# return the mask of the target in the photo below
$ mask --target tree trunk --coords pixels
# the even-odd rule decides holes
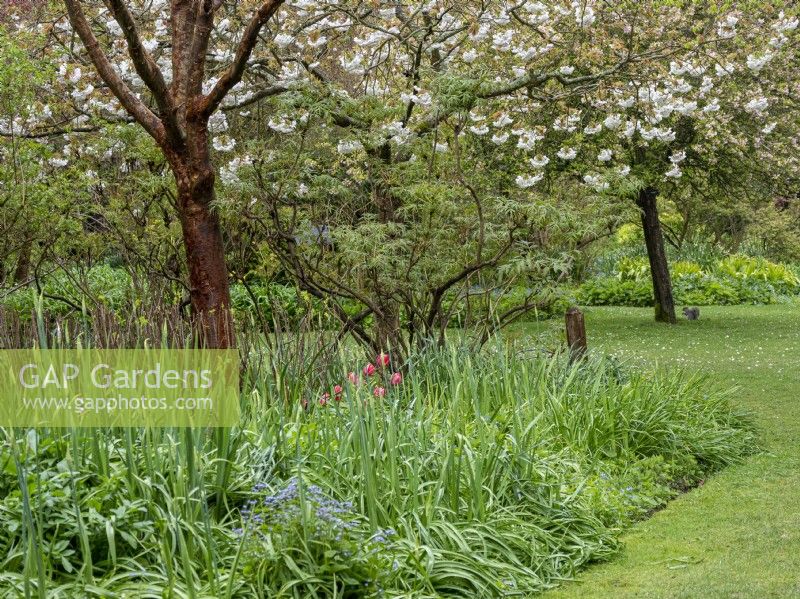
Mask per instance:
[[[380,312],[374,313],[374,350],[378,353],[384,352],[390,355],[393,363],[398,366],[402,364],[405,359],[406,349],[401,328],[398,308],[394,302],[382,302],[380,306]]]
[[[638,193],[637,204],[641,210],[641,217],[644,235],[650,266],[653,285],[655,308],[655,321],[676,324],[676,319],[669,268],[664,246],[664,241],[658,214],[657,201],[658,190],[647,186]]]
[[[374,315],[374,342],[376,351],[390,353],[393,363],[399,366],[404,362],[407,349],[400,320],[400,303],[392,297],[391,289],[382,289],[376,274],[376,297],[377,309]],[[378,172],[378,177],[373,183],[373,201],[377,210],[378,220],[383,225],[399,221],[397,214],[397,200]],[[382,165],[388,168],[392,162],[391,146],[386,142],[379,148],[377,156],[380,160]]]
[[[215,172],[209,160],[189,162],[171,161],[178,188],[178,200],[188,271],[192,314],[199,345],[206,348],[223,349],[235,347],[236,343],[232,317],[228,270],[226,265],[222,233],[218,217],[210,208],[215,197],[214,192]]]
[[[13,277],[13,283],[18,284],[24,283],[29,279],[30,273],[32,249],[32,242],[29,238],[21,248],[20,251]]]
[[[576,362],[583,358],[587,351],[587,342],[584,315],[577,307],[572,307],[566,312],[565,319],[567,343],[569,350],[570,362]]]

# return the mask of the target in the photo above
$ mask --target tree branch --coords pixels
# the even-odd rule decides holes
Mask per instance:
[[[160,145],[166,141],[166,132],[162,122],[132,91],[115,70],[100,46],[88,22],[81,6],[80,0],[64,0],[70,22],[72,26],[82,41],[92,62],[97,70],[99,75],[124,107]]]
[[[212,0],[198,0],[196,9],[194,30],[192,35],[189,66],[187,76],[187,97],[193,97],[202,95],[202,88],[206,64],[206,56],[213,26],[213,21],[215,9]]]
[[[232,88],[240,82],[246,68],[247,63],[258,40],[258,35],[263,27],[283,4],[284,0],[266,0],[254,15],[247,27],[240,42],[233,62],[225,72],[208,95],[204,97],[197,108],[197,112],[201,117],[208,118],[218,108],[222,101]]]
[[[262,89],[254,93],[249,97],[235,104],[222,106],[222,111],[228,111],[246,107],[263,99],[275,96],[289,91],[289,88],[281,85],[273,85]]]
[[[148,51],[144,48],[135,23],[131,14],[123,0],[107,0],[108,5],[114,17],[122,29],[135,70],[152,94],[159,109],[161,119],[171,137],[177,142],[181,136],[175,117],[175,107],[163,74]]]

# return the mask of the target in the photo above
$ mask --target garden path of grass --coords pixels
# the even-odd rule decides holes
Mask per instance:
[[[766,452],[711,477],[703,486],[680,497],[651,518],[636,525],[624,535],[624,549],[608,563],[592,566],[578,580],[546,594],[544,599],[601,598],[737,598],[800,597],[800,305],[702,308],[701,321],[682,321],[676,328],[653,323],[651,310],[623,308],[588,308],[586,318],[589,343],[596,348],[639,363],[677,365],[706,372],[721,383],[740,387],[735,402],[754,413]]]

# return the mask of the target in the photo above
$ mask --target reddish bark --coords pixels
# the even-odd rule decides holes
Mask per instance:
[[[142,43],[132,14],[124,0],[107,0],[107,5],[123,32],[131,59],[138,75],[152,93],[157,112],[152,111],[116,72],[98,41],[84,12],[82,0],[64,0],[71,24],[81,39],[99,75],[127,111],[158,143],[171,166],[178,191],[178,208],[188,266],[191,303],[199,340],[205,347],[226,348],[236,346],[230,307],[230,294],[222,231],[218,217],[213,211],[215,173],[209,152],[208,121],[230,90],[241,80],[262,28],[278,10],[284,0],[266,0],[259,5],[245,29],[233,60],[207,95],[201,92],[205,75],[205,58],[216,12],[222,5],[221,0],[171,0],[173,80],[168,86],[157,64]]]

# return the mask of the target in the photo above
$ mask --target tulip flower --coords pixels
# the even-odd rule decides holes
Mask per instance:
[[[375,388],[373,393],[375,397],[384,397],[386,393],[386,389],[383,387],[378,386],[380,387],[375,387]]]
[[[377,364],[382,367],[388,366],[390,362],[390,358],[388,354],[382,353],[377,356],[376,361]]]
[[[403,376],[400,372],[397,372],[393,373],[390,379],[390,383],[394,386],[396,386],[401,384],[403,380]]]
[[[357,385],[359,381],[358,377],[355,372],[350,372],[348,375],[348,379],[352,384]]]
[[[363,374],[366,376],[370,376],[374,375],[376,371],[376,367],[372,363],[368,363],[363,369]]]

